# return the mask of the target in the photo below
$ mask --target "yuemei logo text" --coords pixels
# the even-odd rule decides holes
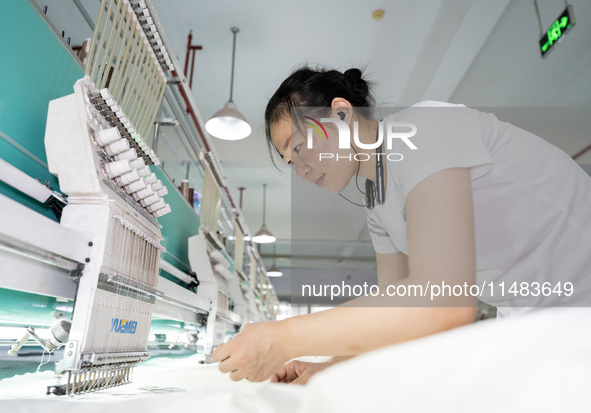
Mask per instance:
[[[111,328],[110,332],[119,333],[131,334],[135,334],[137,326],[137,321],[134,321],[116,318],[112,318]]]

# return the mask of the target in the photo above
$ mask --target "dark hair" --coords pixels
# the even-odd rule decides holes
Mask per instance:
[[[285,79],[275,93],[268,102],[265,113],[265,129],[268,147],[271,158],[274,163],[273,152],[277,151],[272,142],[270,130],[271,124],[283,118],[291,116],[299,108],[313,108],[317,111],[312,116],[323,117],[330,113],[332,101],[335,97],[340,97],[349,101],[356,111],[367,117],[371,115],[374,100],[370,90],[370,84],[362,78],[362,71],[356,68],[351,68],[342,73],[336,70],[314,69],[306,66],[298,69]]]

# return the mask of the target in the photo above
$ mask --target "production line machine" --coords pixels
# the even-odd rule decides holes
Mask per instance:
[[[215,347],[239,331],[243,324],[273,316],[260,304],[259,262],[251,257],[251,278],[242,273],[242,261],[236,266],[211,234],[218,226],[222,174],[213,154],[207,153],[210,177],[205,183],[204,198],[213,200],[214,207],[204,207],[199,234],[187,239],[191,271],[182,270],[163,259],[162,227],[158,220],[173,210],[165,197],[178,195],[157,176],[160,160],[144,139],[152,133],[167,83],[166,71],[174,69],[149,8],[143,0],[102,0],[90,46],[84,77],[76,82],[73,94],[49,102],[45,135],[45,145],[49,171],[59,178],[60,191],[53,191],[0,159],[0,180],[54,209],[58,223],[0,194],[0,285],[2,296],[16,301],[37,300],[39,307],[47,296],[52,320],[34,315],[0,320],[0,325],[22,326],[21,336],[9,342],[11,354],[16,355],[23,345],[37,345],[50,354],[63,346],[63,358],[55,367],[57,383],[48,385],[48,393],[73,395],[123,384],[131,381],[133,367],[150,356],[149,343],[150,334],[175,320],[190,338],[186,342],[203,353],[206,360]],[[244,254],[242,234],[247,224],[236,218],[241,247],[234,252],[234,259]],[[43,335],[33,326],[50,327]],[[173,277],[175,281],[162,277],[161,270]],[[27,273],[26,281],[13,275]]]
[[[75,311],[64,359],[57,365],[56,374],[68,373],[68,381],[57,390],[68,394],[129,381],[129,368],[149,356],[146,351],[153,305],[157,296],[162,294],[157,288],[162,236],[156,218],[170,212],[170,207],[163,198],[168,190],[145,163],[158,163],[156,155],[149,149],[130,123],[127,127],[121,122],[126,116],[116,114],[118,107],[106,88],[98,91],[87,78],[75,84],[75,94],[50,102],[46,134],[46,145],[50,170],[58,175],[61,188],[68,196],[68,204],[63,210],[61,224],[86,235],[89,239],[90,252],[79,280]]]

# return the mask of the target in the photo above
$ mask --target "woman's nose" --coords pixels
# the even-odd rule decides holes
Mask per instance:
[[[304,179],[302,180],[307,180],[307,176],[311,170],[311,168],[307,163],[299,161],[295,166],[296,172],[299,178]]]

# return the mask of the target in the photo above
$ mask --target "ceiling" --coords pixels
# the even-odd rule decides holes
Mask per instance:
[[[239,199],[238,187],[244,187],[243,213],[252,232],[256,232],[262,223],[262,184],[267,183],[267,226],[279,239],[276,249],[277,263],[287,274],[273,283],[280,297],[288,298],[297,272],[298,280],[321,277],[329,282],[375,280],[375,264],[362,209],[293,178],[289,169],[277,170],[269,159],[263,129],[263,115],[267,101],[285,77],[302,64],[320,65],[341,70],[359,66],[374,85],[376,100],[383,107],[409,105],[422,100],[445,100],[500,112],[509,120],[540,135],[572,155],[590,144],[588,111],[591,105],[591,3],[587,0],[571,0],[577,24],[547,58],[541,59],[538,47],[540,32],[533,1],[515,0],[344,0],[256,1],[222,0],[218,1],[152,0],[179,62],[184,66],[188,33],[192,31],[194,44],[204,47],[196,55],[193,86],[193,95],[203,119],[207,119],[229,99],[232,41],[231,26],[238,27],[233,101],[254,127],[251,136],[241,141],[227,142],[212,138],[235,200]],[[563,0],[538,0],[543,30],[565,9]],[[261,252],[268,266],[272,264],[272,246],[265,245]],[[373,21],[372,11],[383,8],[385,15],[381,21]],[[96,0],[83,0],[91,15],[98,6]],[[349,198],[360,199],[356,189],[351,185],[345,192]],[[578,159],[581,164],[591,164],[590,152]],[[58,4],[53,0],[36,0],[40,4]],[[515,111],[502,108],[523,108],[516,117]],[[82,28],[71,31],[85,35]],[[532,109],[541,107],[561,109]]]

